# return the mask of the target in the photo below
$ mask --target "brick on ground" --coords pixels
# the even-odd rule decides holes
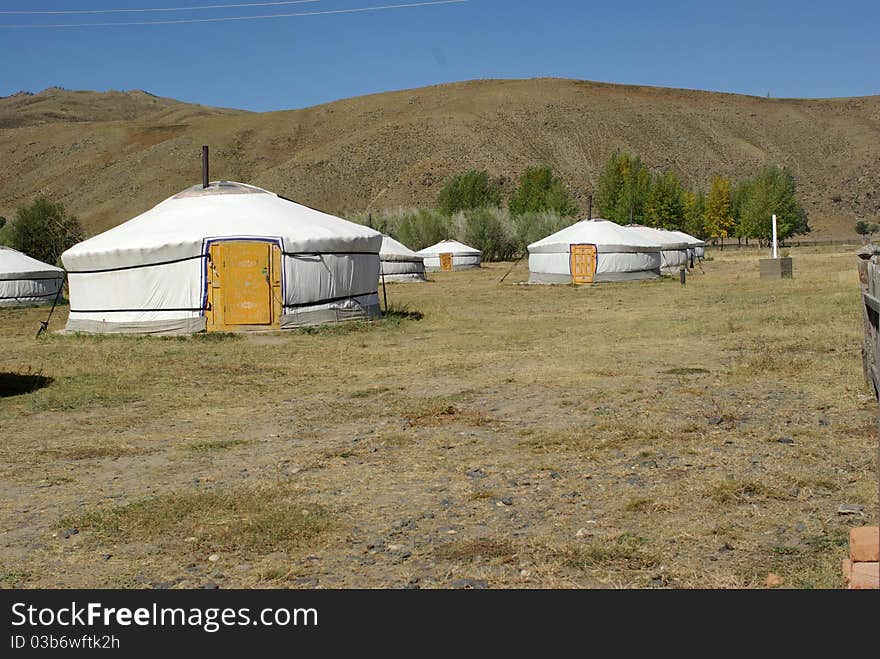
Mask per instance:
[[[876,526],[864,526],[850,529],[850,558],[853,563],[864,562],[876,562],[880,561],[880,527]]]

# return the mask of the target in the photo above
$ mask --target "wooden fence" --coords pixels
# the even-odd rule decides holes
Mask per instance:
[[[873,387],[875,395],[880,397],[880,245],[873,245],[862,248],[858,253],[859,278],[862,296],[862,312],[865,329],[862,349],[863,367],[866,380]]]

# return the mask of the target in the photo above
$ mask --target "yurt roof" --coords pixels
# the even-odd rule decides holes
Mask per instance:
[[[445,253],[450,253],[454,256],[467,256],[481,254],[480,250],[478,250],[452,239],[448,239],[421,250],[416,253],[422,256],[434,256]]]
[[[648,239],[660,244],[662,250],[685,250],[688,246],[687,241],[681,236],[668,230],[640,225],[626,225],[626,229],[633,231],[643,236]]]
[[[599,218],[580,221],[538,241],[529,245],[527,250],[531,253],[550,253],[569,252],[571,244],[595,244],[599,253],[631,252],[659,252],[661,248],[658,242],[644,237],[613,222]]]
[[[423,257],[388,235],[384,235],[379,255],[381,260],[388,261],[410,261],[419,263],[423,262]]]
[[[63,277],[65,270],[40,261],[9,247],[0,246],[0,280],[35,279],[55,279]]]
[[[705,241],[688,234],[684,232],[675,230],[676,231],[670,231],[671,234],[677,235],[687,242],[688,247],[702,247],[706,245]]]
[[[297,203],[264,189],[237,182],[215,181],[207,188],[197,185],[168,198],[151,209],[122,224],[74,246],[61,255],[63,263],[70,271],[124,267],[192,258],[203,254],[205,242],[214,239],[255,239],[272,238],[280,240],[284,252],[302,254],[334,252],[357,253],[378,253],[381,243],[381,234],[372,229]]]

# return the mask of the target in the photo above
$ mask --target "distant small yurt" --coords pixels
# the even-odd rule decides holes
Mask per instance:
[[[671,231],[671,233],[678,235],[687,242],[689,257],[692,255],[698,260],[702,260],[704,258],[705,250],[705,241],[681,231]]]
[[[67,270],[71,300],[67,331],[95,333],[180,333],[280,329],[381,316],[378,295],[380,232],[296,203],[261,188],[235,182],[221,181],[186,189],[131,220],[70,248],[60,257]]]
[[[0,307],[26,306],[39,304],[52,303],[58,295],[64,280],[64,270],[35,259],[11,248],[0,246]]]
[[[655,278],[660,275],[661,259],[659,244],[615,223],[599,218],[580,221],[528,246],[529,257],[530,283],[554,284],[561,283],[575,283],[580,284]]]
[[[481,267],[481,252],[478,250],[451,239],[447,239],[416,253],[424,258],[425,271],[451,271]]]
[[[647,239],[660,244],[661,248],[661,272],[677,270],[683,265],[687,266],[689,261],[688,254],[688,243],[681,235],[662,229],[631,224],[626,225],[626,229],[633,231]]]
[[[425,281],[425,269],[423,257],[414,252],[398,241],[384,234],[379,256],[380,260],[380,273],[385,281],[410,282]]]

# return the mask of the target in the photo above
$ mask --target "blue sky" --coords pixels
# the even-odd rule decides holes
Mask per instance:
[[[52,29],[0,29],[3,47],[0,68],[0,95],[57,85],[72,89],[138,89],[191,102],[263,111],[303,107],[356,95],[476,78],[518,78],[550,76],[788,97],[854,96],[880,93],[880,0],[740,2],[657,1],[601,2],[566,0],[470,0],[465,3],[366,12],[217,23]],[[300,4],[161,13],[51,15],[15,15],[2,11],[117,8],[159,8],[248,3],[260,0],[0,0],[0,24],[73,23],[224,17],[344,9],[406,3],[420,0],[322,0]]]

